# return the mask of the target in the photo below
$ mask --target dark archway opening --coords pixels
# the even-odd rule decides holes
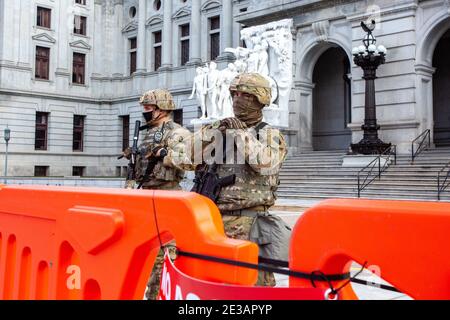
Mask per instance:
[[[434,127],[434,142],[436,147],[450,146],[450,60],[448,57],[450,50],[450,30],[448,30],[441,39],[436,47],[433,58],[433,66],[436,70],[433,77],[433,105]]]
[[[351,73],[349,60],[343,49],[339,48],[330,48],[322,54],[316,64],[313,75],[313,81],[315,85],[313,93],[313,149],[318,151],[325,150],[339,150],[348,149],[351,143],[351,131],[347,126],[351,121],[351,79],[347,76]]]

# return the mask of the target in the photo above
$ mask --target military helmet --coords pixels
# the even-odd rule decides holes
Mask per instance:
[[[269,81],[260,74],[256,73],[243,73],[236,76],[230,85],[230,92],[233,94],[234,91],[244,92],[255,96],[261,104],[266,105],[270,105],[271,99],[271,90]]]
[[[175,104],[173,100],[173,98],[171,94],[168,90],[162,89],[156,89],[154,90],[150,90],[144,93],[140,99],[140,101],[139,101],[141,105],[156,105],[159,109],[164,110],[175,110]]]

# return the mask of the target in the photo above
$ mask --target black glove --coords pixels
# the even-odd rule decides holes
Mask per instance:
[[[167,157],[168,152],[166,148],[162,147],[155,147],[155,148],[151,150],[151,153],[146,157],[149,158],[153,156],[159,159],[163,159],[166,155]],[[158,157],[158,153],[159,151],[159,155]]]

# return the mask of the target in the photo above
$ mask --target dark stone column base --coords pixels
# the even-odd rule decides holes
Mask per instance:
[[[390,143],[385,143],[379,139],[375,140],[370,140],[364,139],[359,142],[360,143],[355,144],[351,144],[351,149],[353,154],[373,155],[382,153],[392,146],[392,144]]]

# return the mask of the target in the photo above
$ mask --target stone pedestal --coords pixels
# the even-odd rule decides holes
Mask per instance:
[[[358,167],[363,168],[367,166],[373,161],[378,158],[376,157],[378,156],[364,155],[348,155],[343,158],[343,162],[342,167]],[[389,161],[389,165],[392,161],[392,159],[388,160],[388,157],[381,157],[380,166],[384,167],[387,162]],[[378,166],[378,163],[376,163],[376,166]]]

